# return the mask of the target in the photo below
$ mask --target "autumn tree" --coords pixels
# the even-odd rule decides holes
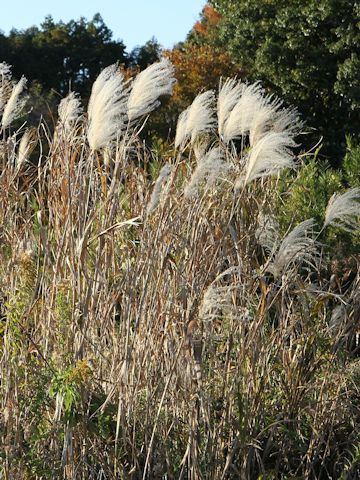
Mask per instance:
[[[194,99],[196,95],[203,91],[211,89],[218,89],[220,78],[232,77],[245,78],[246,74],[242,68],[233,60],[224,47],[218,40],[218,27],[221,17],[212,7],[206,5],[201,13],[200,18],[188,34],[184,42],[180,42],[171,50],[164,51],[163,55],[170,59],[175,69],[175,76],[177,80],[173,96],[167,100],[162,108],[150,119],[147,132],[151,135],[161,131],[162,138],[167,138],[170,130],[172,138],[178,116]]]
[[[175,75],[177,82],[172,96],[164,100],[162,107],[152,114],[143,133],[148,137],[159,137],[171,140],[174,136],[177,120],[180,113],[191,104],[197,94],[203,91],[211,89],[217,90],[219,85],[219,81],[221,77],[237,76],[242,77],[243,73],[237,66],[232,63],[230,56],[223,52],[215,52],[213,48],[187,43],[183,43],[170,50],[164,51],[163,55],[171,61],[175,69]]]
[[[214,49],[220,50],[221,51],[225,49],[220,37],[220,30],[222,17],[213,7],[208,4],[206,4],[200,14],[200,17],[191,30],[187,35],[186,42],[190,44],[195,44],[201,46],[210,46]]]
[[[168,57],[175,67],[175,74],[178,82],[175,88],[173,100],[182,108],[185,108],[201,90],[217,89],[220,77],[236,76],[240,76],[244,73],[237,66],[233,64],[229,55],[224,52],[216,52],[210,47],[187,44],[181,49],[174,48],[173,50],[163,53]]]

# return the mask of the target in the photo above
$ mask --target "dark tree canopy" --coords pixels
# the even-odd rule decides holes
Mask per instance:
[[[218,38],[227,48],[230,55],[234,61],[240,63],[249,74],[249,80],[261,80],[263,84],[299,109],[308,126],[316,129],[316,134],[309,136],[309,141],[314,141],[323,134],[325,150],[333,157],[339,156],[347,134],[358,135],[360,131],[360,3],[355,0],[211,0],[210,3],[222,17],[218,30]]]
[[[104,23],[100,15],[96,14],[91,21],[81,18],[77,21],[72,20],[67,23],[62,22],[54,23],[51,16],[46,17],[40,28],[34,27],[19,31],[13,29],[8,36],[0,35],[0,59],[12,65],[13,74],[17,77],[25,75],[30,82],[35,81],[41,84],[43,88],[47,90],[54,89],[62,95],[67,94],[69,87],[85,96],[89,94],[92,82],[103,68],[117,61],[126,65],[128,61],[125,51],[125,47],[122,41],[112,41],[112,32]]]
[[[132,50],[129,59],[131,66],[136,66],[143,70],[149,65],[155,62],[160,59],[161,53],[161,46],[158,42],[154,36],[142,46],[136,47]]]

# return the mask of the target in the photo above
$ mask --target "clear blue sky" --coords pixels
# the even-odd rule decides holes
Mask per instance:
[[[187,33],[198,19],[203,6],[206,4],[206,0],[102,0],[98,1],[90,0],[18,0],[13,3],[7,2],[1,10],[0,21],[0,30],[7,35],[13,27],[19,30],[35,25],[39,27],[46,15],[51,15],[56,22],[60,20],[66,22],[72,19],[77,20],[82,16],[88,20],[92,19],[95,13],[99,12],[105,23],[112,31],[114,40],[122,39],[129,53],[135,45],[142,45],[154,35],[164,48],[171,48],[174,43],[184,40]]]

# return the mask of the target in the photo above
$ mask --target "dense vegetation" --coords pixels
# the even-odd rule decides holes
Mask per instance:
[[[92,83],[101,70],[112,63],[117,62],[125,69],[137,71],[156,61],[160,56],[161,48],[156,40],[152,39],[130,52],[126,52],[126,48],[122,40],[114,40],[112,32],[105,24],[100,15],[96,14],[92,20],[88,21],[82,17],[78,21],[72,20],[67,23],[61,22],[54,22],[51,16],[46,17],[43,23],[38,27],[34,26],[20,31],[13,29],[8,36],[0,33],[0,59],[12,66],[14,77],[18,79],[23,75],[27,78],[32,108],[28,121],[36,127],[41,117],[45,117],[51,129],[53,120],[51,116],[61,98],[71,91],[77,91],[85,101],[89,98]]]
[[[324,139],[326,153],[336,162],[344,150],[346,134],[359,137],[360,80],[358,75],[360,63],[359,49],[360,43],[360,9],[359,2],[355,0],[292,0],[288,1],[270,0],[212,0],[211,2],[220,16],[217,23],[208,25],[209,35],[200,34],[202,42],[223,46],[234,61],[241,64],[251,81],[261,80],[265,86],[282,97],[288,104],[297,106],[308,126],[316,129],[316,133],[310,137],[313,142],[322,135]]]
[[[165,53],[173,62],[178,83],[174,98],[170,100],[170,105],[163,107],[146,130],[148,137],[155,136],[167,139],[169,127],[174,131],[178,114],[203,89],[216,88],[219,76],[234,76],[251,82],[260,81],[267,90],[280,96],[289,105],[296,105],[305,121],[307,134],[300,143],[308,150],[321,140],[322,148],[320,155],[329,159],[332,165],[339,166],[346,151],[346,136],[350,136],[357,143],[359,135],[360,84],[358,80],[360,32],[359,24],[360,10],[357,0],[317,0],[281,2],[277,0],[243,0],[237,3],[230,0],[212,0],[204,7],[201,17],[184,41]],[[128,53],[123,42],[112,38],[112,34],[98,13],[90,22],[83,18],[77,21],[55,23],[50,16],[39,27],[33,27],[20,31],[14,30],[7,36],[0,34],[0,58],[13,66],[14,76],[19,79],[24,74],[28,80],[34,109],[31,121],[36,125],[40,116],[48,114],[48,104],[53,110],[60,97],[72,90],[79,92],[85,101],[89,98],[92,81],[105,66],[118,61],[132,75],[161,57],[161,49],[155,38]]]
[[[47,17],[39,28],[33,27],[20,31],[12,30],[8,36],[0,35],[0,58],[13,66],[13,74],[17,79],[23,75],[31,82],[37,83],[47,92],[53,89],[59,94],[64,96],[71,90],[79,92],[85,98],[89,96],[92,83],[101,70],[110,64],[118,62],[126,67],[132,65],[144,68],[158,59],[160,54],[160,46],[154,39],[128,53],[125,46],[121,40],[113,40],[111,31],[105,24],[100,15],[96,14],[92,20],[88,21],[84,18],[66,23],[62,22],[55,23],[51,16]]]
[[[260,67],[237,57],[223,41],[232,29],[230,6],[235,17],[245,4],[250,18],[253,13],[248,2],[216,2],[218,12],[208,5],[187,38],[155,64],[145,67],[161,53],[154,39],[127,56],[121,42],[113,42],[100,17],[54,26],[49,18],[40,29],[12,33],[14,45],[32,34],[31,48],[60,48],[52,36],[70,43],[74,33],[99,39],[97,47],[112,64],[101,70],[91,63],[61,62],[65,49],[54,60],[71,67],[56,88],[64,97],[60,103],[42,78],[34,77],[28,98],[23,73],[0,62],[0,479],[239,479],[251,480],[359,478],[360,448],[359,346],[360,296],[360,149],[344,122],[346,153],[335,170],[325,158],[322,144],[303,154],[299,144],[307,127],[298,111],[269,92],[270,79],[263,76],[264,85],[242,82],[260,72]],[[37,103],[36,89],[48,92],[49,114],[35,116],[30,106]],[[272,0],[251,3],[274,13]],[[294,12],[298,2],[291,1],[278,12]],[[83,95],[73,92],[66,77]],[[317,10],[311,0],[305,6]]]
[[[115,64],[105,69],[93,85],[86,118],[82,113],[80,99],[72,92],[59,105],[59,119],[53,135],[43,123],[48,148],[32,129],[9,133],[9,126],[21,114],[23,79],[11,89],[10,69],[2,63],[2,101],[1,182],[1,397],[2,475],[6,478],[274,478],[346,478],[356,472],[359,457],[358,426],[358,380],[359,262],[324,244],[331,233],[333,243],[345,228],[347,237],[357,235],[360,189],[343,190],[340,179],[332,182],[339,189],[327,204],[318,205],[302,223],[282,216],[290,194],[297,200],[298,177],[275,176],[285,169],[298,167],[290,152],[301,124],[295,110],[285,109],[275,97],[270,97],[257,85],[244,85],[235,80],[224,81],[216,101],[213,91],[202,92],[179,118],[174,148],[164,159],[153,155],[137,135],[147,114],[158,104],[157,97],[170,93],[174,85],[172,65],[165,59],[140,73],[129,86]],[[41,148],[36,164],[28,161],[31,149],[40,142]],[[289,226],[284,234],[280,222]]]

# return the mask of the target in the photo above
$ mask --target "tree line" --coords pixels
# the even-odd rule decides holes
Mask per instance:
[[[44,101],[51,105],[70,90],[78,91],[83,98],[88,98],[93,80],[105,66],[117,62],[127,71],[143,69],[162,55],[168,56],[174,65],[178,82],[174,99],[170,99],[157,116],[156,128],[165,138],[169,127],[173,129],[178,113],[202,90],[216,87],[219,77],[235,76],[249,82],[260,81],[266,89],[284,99],[287,106],[295,105],[305,121],[307,136],[300,141],[308,149],[322,139],[323,146],[322,153],[334,161],[344,154],[347,135],[358,141],[360,128],[360,6],[358,0],[240,0],[210,0],[201,13],[200,18],[184,40],[168,51],[163,52],[155,38],[128,53],[122,40],[113,40],[112,33],[98,13],[89,22],[84,18],[67,22],[55,22],[49,15],[39,27],[11,31],[9,35],[0,34],[0,58],[13,66],[14,77],[24,75],[28,78],[31,91],[39,104],[38,112],[34,109],[33,116],[44,110]]]
[[[143,68],[158,58],[160,54],[160,46],[154,38],[144,45],[136,48],[130,53],[126,53],[126,47],[121,40],[114,40],[111,31],[105,24],[100,14],[96,14],[89,22],[84,17],[77,21],[72,20],[67,23],[61,21],[56,23],[51,16],[46,17],[40,28],[35,26],[20,31],[13,29],[8,36],[0,33],[0,58],[13,66],[13,74],[19,77],[23,75],[30,81],[37,81],[47,90],[54,89],[62,95],[67,94],[70,88],[85,96],[89,94],[92,83],[101,70],[112,63],[118,62],[126,67],[133,65],[138,65]]]

